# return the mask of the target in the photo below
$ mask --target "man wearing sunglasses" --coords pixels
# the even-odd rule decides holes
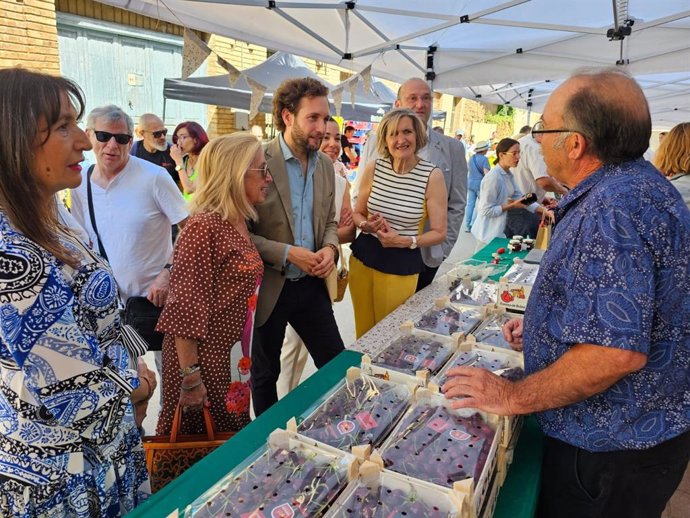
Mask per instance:
[[[146,113],[140,116],[138,125],[134,132],[138,140],[133,143],[130,153],[132,155],[165,168],[179,187],[179,175],[175,167],[176,165],[170,154],[170,145],[166,138],[168,131],[165,127],[163,122],[157,115],[150,113]]]
[[[94,249],[107,259],[111,266],[123,301],[135,296],[145,297],[155,306],[162,307],[168,295],[169,266],[172,261],[172,224],[183,225],[188,215],[185,202],[179,190],[165,169],[129,154],[132,144],[133,121],[120,107],[110,105],[94,109],[87,117],[87,131],[97,163],[83,171],[84,179],[81,185],[72,191],[72,213],[89,235]]]

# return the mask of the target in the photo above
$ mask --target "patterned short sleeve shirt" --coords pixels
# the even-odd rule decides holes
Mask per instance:
[[[557,220],[550,247],[544,257],[525,315],[524,347],[526,370],[530,373],[542,370],[557,360],[575,344],[586,343],[645,353],[648,363],[640,370],[623,378],[605,391],[573,405],[540,413],[538,418],[546,434],[588,451],[607,451],[648,448],[672,438],[690,429],[690,213],[675,189],[651,164],[641,159],[599,169],[565,196],[555,211]]]

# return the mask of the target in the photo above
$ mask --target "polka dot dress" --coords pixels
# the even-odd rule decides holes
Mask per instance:
[[[197,340],[202,378],[207,390],[216,432],[237,431],[250,422],[248,410],[240,415],[232,415],[226,410],[225,400],[231,381],[240,379],[237,366],[231,364],[231,348],[240,341],[247,316],[248,300],[255,292],[257,280],[263,273],[263,263],[253,243],[246,240],[230,223],[223,221],[217,213],[204,213],[190,217],[181,234],[175,248],[169,296],[156,329],[166,334],[163,344],[163,383],[162,406],[156,433],[160,435],[170,434],[174,412],[179,400],[181,379],[179,375],[179,364],[174,338],[178,336]],[[205,431],[201,413],[188,413],[183,417],[182,434],[199,434]]]

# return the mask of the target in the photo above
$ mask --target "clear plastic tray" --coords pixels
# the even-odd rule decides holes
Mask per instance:
[[[503,349],[512,350],[512,346],[503,338],[502,326],[511,319],[522,316],[514,313],[504,312],[505,313],[490,314],[483,320],[471,334],[479,342]]]
[[[454,304],[460,304],[478,306],[485,306],[489,304],[495,304],[497,301],[498,288],[496,283],[492,282],[476,282],[465,279],[460,280],[456,288],[450,292],[450,302]]]
[[[351,455],[320,449],[290,437],[287,444],[280,445],[272,444],[258,451],[186,508],[185,518],[215,518],[219,517],[242,518],[249,516],[315,516],[320,514],[337,496],[347,484],[354,459]]]
[[[502,371],[506,371],[508,377],[517,378],[521,378],[523,374],[523,362],[520,354],[512,351],[493,351],[478,347],[473,347],[468,350],[462,350],[455,353],[439,373],[431,380],[436,386],[441,387],[447,380],[447,374],[450,369],[460,366],[468,366],[486,369],[493,372]]]
[[[451,306],[446,306],[441,308],[435,307],[426,312],[416,319],[414,323],[415,328],[437,334],[448,336],[458,333],[468,334],[483,318],[485,314],[484,308],[469,306],[463,306],[456,303]]]
[[[344,380],[323,400],[305,412],[296,432],[315,440],[346,451],[357,445],[371,444],[374,448],[380,444],[410,405],[412,394],[407,386],[388,382],[369,376],[360,372],[359,376]]]
[[[436,336],[433,334],[414,330],[410,333],[406,333],[400,336],[383,349],[372,361],[374,365],[413,375],[418,371],[426,369],[433,374],[438,372],[455,350],[455,343],[448,338]]]

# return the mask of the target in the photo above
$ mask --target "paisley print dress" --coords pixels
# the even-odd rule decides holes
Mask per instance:
[[[120,341],[117,288],[109,267],[73,236],[65,235],[60,239],[82,261],[77,269],[64,264],[13,228],[5,214],[0,211],[0,516],[25,517],[115,517],[130,511],[149,495],[148,479],[141,441],[134,422],[130,391],[139,384],[135,371],[129,369],[130,359]]]

